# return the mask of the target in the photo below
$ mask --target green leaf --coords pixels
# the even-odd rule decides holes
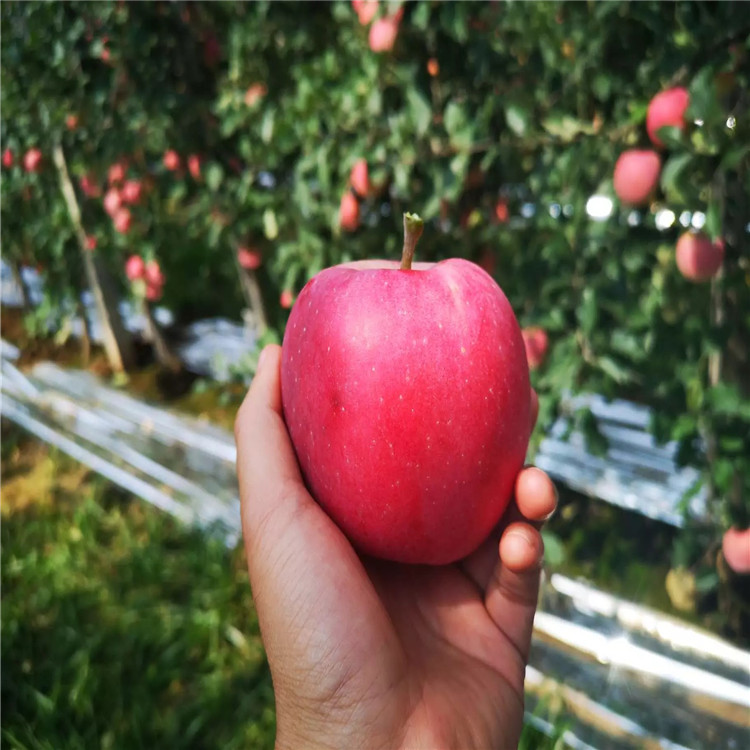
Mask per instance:
[[[544,546],[544,554],[545,562],[552,567],[558,567],[563,564],[566,558],[565,550],[559,537],[551,531],[544,529],[541,533]]]
[[[705,231],[713,241],[717,239],[722,235],[722,226],[721,205],[718,200],[712,199],[707,206]]]
[[[518,136],[522,136],[526,133],[528,122],[528,111],[517,104],[510,104],[505,111],[507,126]]]
[[[271,208],[267,208],[263,214],[263,221],[264,233],[267,239],[274,240],[278,237],[278,226],[275,213]]]
[[[219,188],[223,180],[224,174],[222,167],[218,164],[212,163],[206,167],[205,176],[207,185],[211,191],[216,192]]]
[[[662,189],[669,199],[679,203],[687,203],[686,189],[690,188],[693,183],[692,178],[694,171],[694,157],[689,152],[670,157],[663,168],[661,175],[661,183]]]
[[[415,124],[417,133],[422,136],[429,128],[432,118],[432,111],[428,100],[415,88],[409,88],[407,97]]]

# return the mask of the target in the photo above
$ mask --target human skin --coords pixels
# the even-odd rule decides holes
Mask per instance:
[[[361,557],[306,490],[282,415],[280,377],[280,347],[270,345],[262,353],[256,376],[236,420],[237,461],[246,555],[255,604],[275,689],[277,720],[276,750],[359,749],[516,748],[523,720],[523,683],[537,598],[543,549],[538,525],[554,511],[557,495],[547,475],[534,467],[521,470],[515,484],[515,501],[486,542],[466,559],[446,566],[410,566]],[[539,404],[531,391],[533,420]]]

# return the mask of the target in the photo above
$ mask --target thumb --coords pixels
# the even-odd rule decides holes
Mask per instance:
[[[243,533],[251,582],[256,599],[267,588],[279,594],[284,588],[316,574],[324,560],[336,550],[347,548],[354,559],[354,552],[339,530],[310,495],[305,487],[283,417],[280,374],[281,347],[274,345],[263,349],[256,375],[236,418],[237,467],[240,495]]]

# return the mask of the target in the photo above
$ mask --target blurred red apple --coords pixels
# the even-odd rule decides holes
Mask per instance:
[[[658,183],[661,169],[660,158],[656,152],[649,150],[640,150],[632,149],[622,153],[616,163],[613,178],[614,191],[623,204],[640,205],[648,202]]]
[[[201,156],[193,154],[188,157],[187,162],[188,170],[193,178],[197,181],[201,179]]]
[[[92,251],[96,249],[98,243],[96,237],[92,235],[86,235],[86,249]]]
[[[172,149],[168,149],[165,153],[163,157],[163,163],[166,169],[170,171],[177,171],[180,167],[180,158],[176,151]]]
[[[377,13],[378,7],[378,0],[352,0],[352,5],[358,16],[361,25],[366,25],[370,23]]]
[[[509,209],[507,201],[504,199],[499,199],[496,204],[495,209],[495,216],[498,222],[503,224],[508,222],[509,218]]]
[[[436,58],[430,58],[427,63],[427,68],[428,74],[432,77],[438,76],[439,72],[439,64]]]
[[[37,148],[31,148],[25,153],[23,161],[24,168],[27,172],[32,173],[36,172],[39,170],[42,160],[42,152]]]
[[[285,309],[289,309],[293,306],[294,298],[292,291],[288,289],[286,289],[281,292],[280,299],[280,306]]]
[[[531,370],[535,370],[541,366],[546,358],[548,347],[548,335],[541,327],[527,327],[522,330],[522,335],[525,348],[528,365]]]
[[[482,268],[490,275],[493,276],[496,268],[496,259],[494,254],[491,249],[485,248],[482,252],[478,264]]]
[[[163,290],[163,285],[159,284],[153,284],[147,282],[145,292],[146,299],[152,302],[158,301],[161,298]]]
[[[163,286],[165,279],[164,275],[157,260],[151,260],[146,263],[144,270],[144,278],[147,284],[150,284],[154,286]]]
[[[79,119],[78,115],[74,114],[67,114],[65,120],[66,126],[69,130],[73,131],[77,128],[79,123]]]
[[[675,87],[659,93],[651,100],[648,108],[646,122],[646,129],[653,144],[661,148],[664,144],[657,135],[659,128],[670,126],[684,130],[686,124],[684,116],[689,104],[689,93],[684,87]]]
[[[257,270],[262,264],[262,255],[258,250],[245,247],[240,247],[237,251],[237,256],[238,262],[242,268],[249,270]]]
[[[361,198],[365,198],[369,194],[370,188],[368,165],[366,159],[360,159],[355,162],[352,168],[349,181],[356,194]]]
[[[82,191],[88,198],[95,198],[101,196],[101,189],[93,174],[82,175],[79,182]]]
[[[122,199],[119,190],[113,187],[108,190],[103,199],[103,205],[106,213],[112,217],[119,211],[122,206]]]
[[[255,106],[267,93],[267,87],[262,83],[254,83],[248,87],[244,97],[245,104],[249,107]]]
[[[14,160],[14,155],[11,149],[8,148],[3,151],[2,159],[2,163],[4,167],[9,168],[13,166]]]
[[[395,14],[381,18],[375,21],[370,28],[369,37],[369,46],[373,52],[386,52],[391,51],[396,41],[403,12],[403,6]]]
[[[139,203],[142,196],[142,183],[138,180],[133,179],[125,181],[125,182],[122,188],[121,193],[122,202],[128,204],[135,205]]]
[[[126,160],[122,160],[117,162],[116,162],[109,167],[108,174],[108,181],[110,185],[116,185],[122,182],[125,178],[128,165]]]
[[[113,218],[113,224],[116,231],[123,234],[128,232],[131,226],[132,218],[130,210],[126,208],[120,208],[115,214]]]
[[[348,189],[342,197],[340,206],[339,217],[339,222],[340,226],[344,231],[351,232],[355,231],[359,227],[360,217],[360,209],[358,200]]]
[[[125,263],[125,272],[127,277],[130,281],[134,281],[140,279],[144,276],[145,268],[145,264],[142,257],[138,255],[131,255]]]
[[[734,527],[726,531],[723,537],[722,544],[722,550],[724,558],[731,569],[738,574],[746,574],[750,573],[750,528],[742,531]]]
[[[675,254],[677,266],[682,275],[689,280],[697,282],[707,281],[714,277],[721,267],[724,256],[724,245],[722,239],[714,243],[702,232],[688,232],[682,234],[677,241]]]
[[[221,48],[218,40],[215,34],[209,31],[205,34],[203,44],[203,56],[204,64],[208,67],[213,67],[221,60]]]
[[[308,489],[360,552],[401,562],[441,565],[465,558],[487,538],[510,502],[514,483],[525,459],[530,430],[530,384],[521,333],[510,304],[499,287],[479,266],[462,259],[412,264],[407,248],[401,262],[372,260],[348,263],[322,271],[304,287],[286,325],[282,351],[281,387],[284,416]]]

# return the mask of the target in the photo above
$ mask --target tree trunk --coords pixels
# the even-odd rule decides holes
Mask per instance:
[[[143,304],[143,312],[146,319],[146,332],[148,340],[151,342],[155,352],[157,360],[161,366],[173,373],[179,373],[182,369],[182,365],[178,358],[172,352],[163,334],[153,316],[150,303],[144,299]]]
[[[80,210],[69,175],[63,150],[60,145],[56,145],[53,152],[54,160],[59,176],[61,188],[79,244],[87,280],[95,300],[97,312],[101,322],[105,349],[110,365],[116,373],[133,369],[134,359],[132,340],[121,320],[118,308],[118,300],[112,279],[100,258],[86,248],[86,236],[82,225]]]
[[[235,261],[241,283],[242,290],[252,317],[253,325],[257,339],[263,336],[267,330],[268,326],[261,290],[255,272],[246,269],[239,265],[235,257]]]
[[[27,312],[31,307],[28,291],[23,280],[21,270],[20,262],[12,259],[9,263],[14,280],[20,291],[21,297],[21,306],[23,311]]]

